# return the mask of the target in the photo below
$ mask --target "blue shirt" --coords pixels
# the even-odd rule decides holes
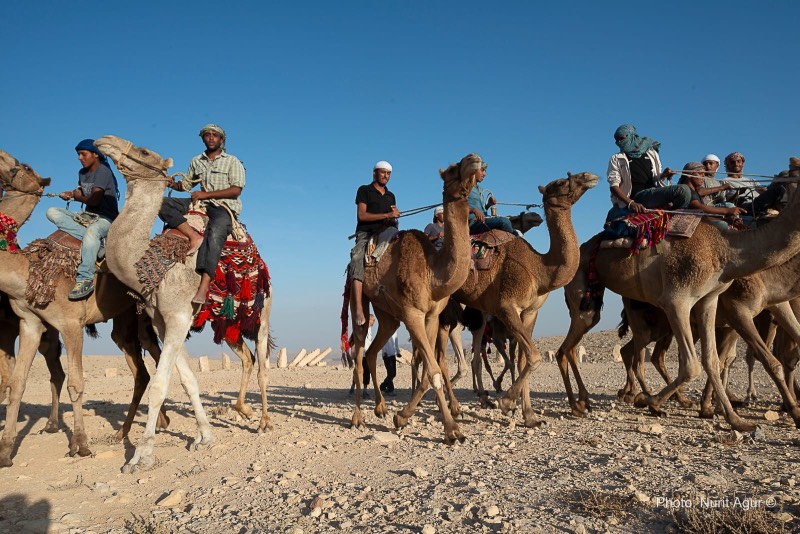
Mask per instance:
[[[486,216],[486,210],[483,204],[482,197],[485,190],[477,183],[470,193],[468,197],[468,203],[470,210],[474,209],[479,211]],[[474,213],[470,212],[469,217],[469,222],[472,223],[476,217]]]

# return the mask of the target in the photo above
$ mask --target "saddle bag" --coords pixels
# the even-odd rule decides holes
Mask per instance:
[[[99,219],[99,215],[84,211],[74,215],[73,219],[76,223],[82,225],[80,226],[88,227]]]

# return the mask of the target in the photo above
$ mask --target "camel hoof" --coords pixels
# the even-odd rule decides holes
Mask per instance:
[[[265,415],[261,420],[258,429],[258,433],[264,433],[268,430],[273,430],[273,427],[268,416]]]
[[[53,433],[57,433],[60,431],[57,423],[54,423],[48,422],[45,427],[44,426],[43,432],[52,434]]]
[[[577,406],[573,406],[571,410],[571,414],[575,417],[579,417],[580,418],[589,416],[586,410],[581,408],[580,406],[576,405]]]
[[[365,425],[363,416],[359,413],[358,414],[354,414],[351,420],[350,428],[357,429],[361,428],[365,428]]]
[[[502,383],[498,381],[494,381],[494,386],[496,393],[502,393],[503,391],[502,387]]]
[[[494,401],[491,400],[488,396],[481,396],[479,400],[481,408],[488,409],[494,409],[498,408]]]
[[[246,419],[249,419],[253,414],[253,410],[250,404],[246,403],[240,406],[234,406],[234,409]]]
[[[711,408],[701,408],[698,414],[699,418],[704,419],[713,419],[714,415],[714,410]]]
[[[731,427],[735,430],[742,433],[747,433],[754,432],[759,425],[749,423],[741,422],[737,422],[735,423],[731,423]]]
[[[587,413],[591,412],[592,410],[590,402],[586,399],[582,399],[577,402],[577,404],[578,408],[584,412]]]
[[[393,423],[396,429],[401,429],[407,426],[409,421],[409,418],[401,416],[402,415],[396,414],[395,414],[393,418]]]
[[[14,464],[13,463],[10,458],[4,457],[0,459],[0,468],[10,467]]]
[[[650,397],[643,393],[639,393],[634,397],[633,401],[633,405],[638,408],[644,408],[650,406]]]
[[[127,432],[123,432],[123,430],[121,429],[111,436],[112,441],[120,442],[124,440],[127,436]]]
[[[543,421],[535,418],[536,417],[530,416],[532,417],[525,417],[524,420],[524,426],[527,428],[536,428],[540,427],[543,423]]]
[[[150,468],[155,464],[155,460],[151,457],[141,457],[137,463],[133,464],[127,464],[123,466],[122,471],[125,474],[133,474],[137,472],[146,470]]]
[[[212,434],[207,436],[203,436],[194,440],[190,446],[189,451],[197,451],[204,450],[208,448],[215,443],[215,439]]]
[[[498,402],[500,409],[503,415],[507,415],[511,412],[516,409],[516,400],[513,400],[506,397],[501,397]]]
[[[462,414],[462,410],[460,405],[456,404],[450,406],[450,412],[452,417],[455,418],[460,418]]]
[[[457,441],[462,444],[465,442],[466,438],[457,428],[451,432],[446,434],[444,440],[447,445],[454,445]]]
[[[653,406],[648,406],[650,414],[656,417],[662,418],[666,418],[668,413],[664,411],[657,408]]]

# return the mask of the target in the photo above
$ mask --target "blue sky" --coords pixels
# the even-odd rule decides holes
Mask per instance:
[[[632,122],[641,133],[662,141],[662,161],[674,169],[711,151],[721,156],[738,149],[747,157],[745,172],[772,174],[786,167],[789,155],[798,155],[798,67],[800,3],[786,1],[707,3],[494,2],[204,2],[14,2],[4,8],[4,80],[0,105],[5,129],[0,147],[54,180],[53,192],[72,189],[80,166],[72,147],[83,138],[114,134],[173,158],[178,172],[204,147],[196,133],[203,124],[214,121],[228,130],[228,150],[243,161],[247,170],[243,218],[268,264],[274,285],[272,324],[278,345],[290,349],[338,346],[341,295],[355,221],[355,190],[371,180],[372,164],[385,158],[395,166],[390,184],[401,211],[441,201],[439,169],[475,150],[490,164],[485,184],[500,202],[540,203],[537,187],[571,172],[592,171],[602,179],[576,206],[572,214],[581,242],[599,231],[610,202],[605,173],[609,156],[616,151],[612,135],[618,125]],[[533,336],[565,334],[569,323],[561,291],[551,294]],[[20,234],[24,243],[51,232],[44,210],[63,201],[45,198]],[[219,354],[208,331],[188,343],[192,354]],[[102,340],[86,342],[85,354],[116,352],[105,328]],[[600,327],[611,328],[618,321],[619,298],[610,297]],[[544,225],[525,236],[541,252],[550,246]],[[430,212],[401,219],[401,228],[421,228],[431,220]],[[500,214],[516,214],[521,208],[503,207]]]

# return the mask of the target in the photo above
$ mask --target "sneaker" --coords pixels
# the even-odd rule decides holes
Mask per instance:
[[[77,281],[68,296],[68,299],[74,301],[81,300],[89,296],[93,293],[94,289],[93,280],[84,280],[82,281]]]

